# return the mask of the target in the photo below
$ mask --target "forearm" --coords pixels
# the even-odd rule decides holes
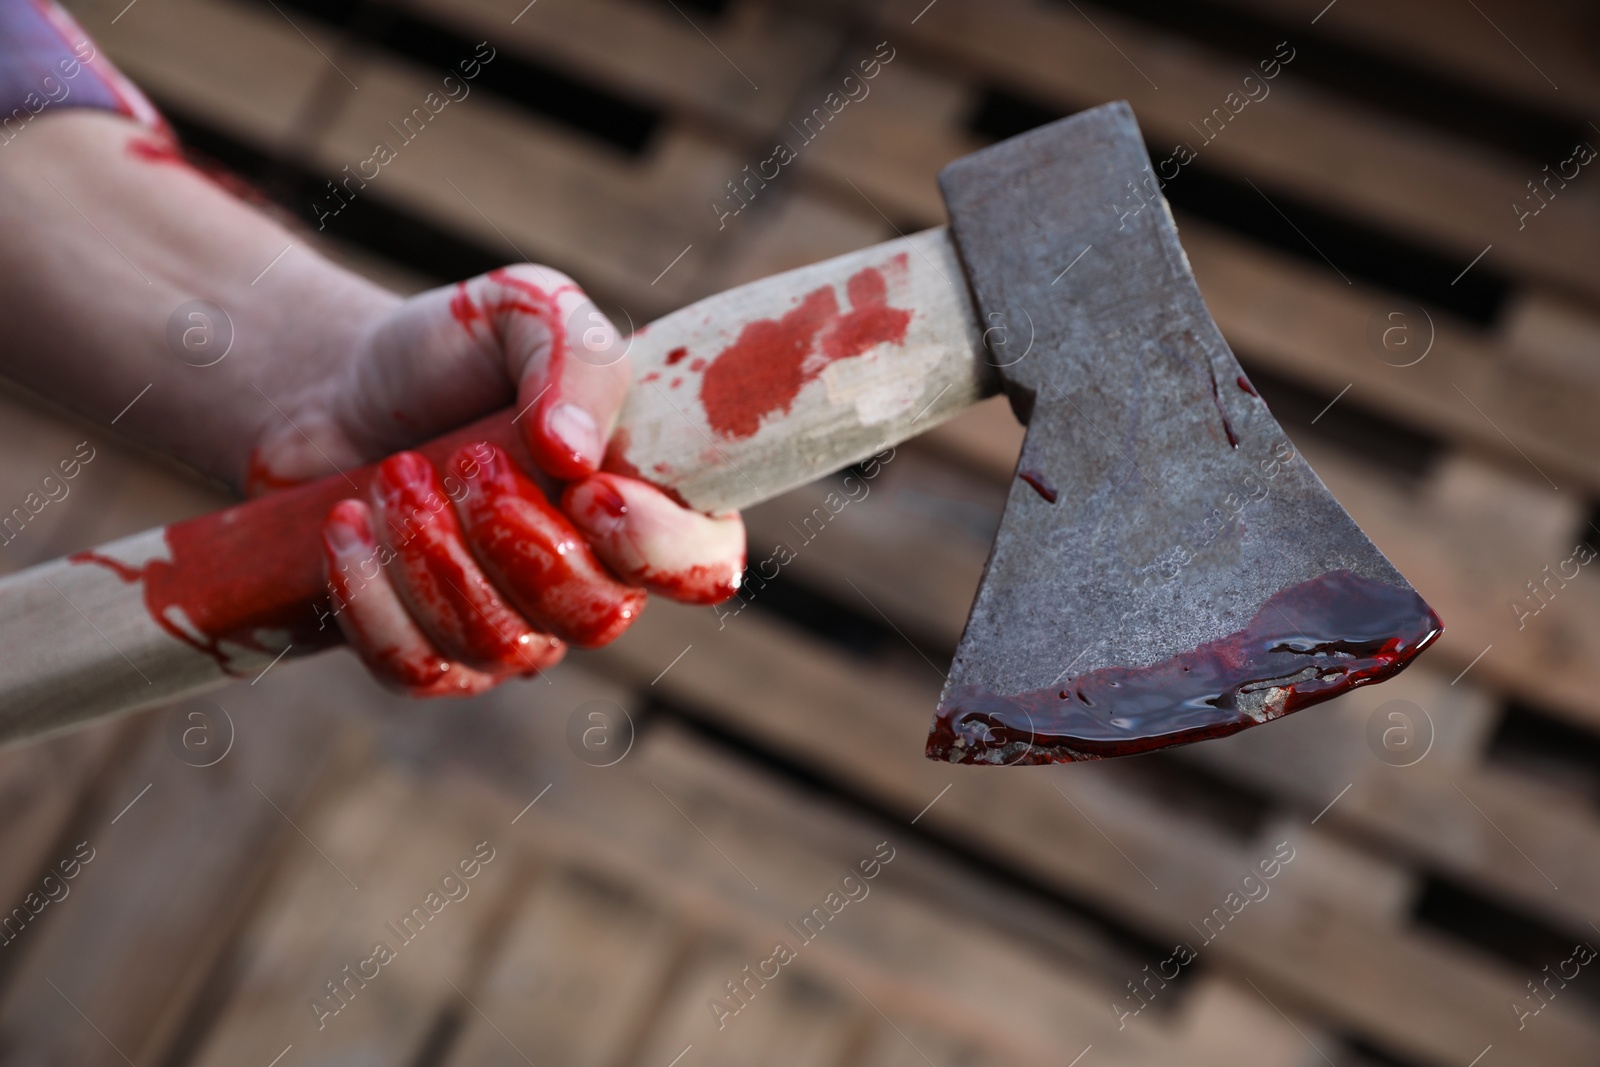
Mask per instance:
[[[322,258],[298,237],[163,151],[157,136],[128,120],[103,112],[70,111],[40,116],[25,136],[0,148],[0,313],[4,328],[0,373],[106,423],[149,387],[116,423],[119,431],[242,486],[254,444],[293,408],[295,394],[344,371],[344,359],[375,321],[399,303],[397,297]],[[169,320],[181,305],[207,300],[225,311],[234,335],[226,358],[209,366],[194,366],[219,354],[200,355],[169,344]],[[321,449],[341,450],[340,436],[313,425],[300,427]],[[365,457],[329,455],[340,466]]]

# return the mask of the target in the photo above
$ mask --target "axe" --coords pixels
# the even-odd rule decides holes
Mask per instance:
[[[665,316],[632,337],[634,381],[604,467],[651,481],[688,506],[707,512],[746,507],[862,459],[1003,390],[1028,430],[997,538],[930,730],[928,756],[959,763],[1041,763],[1124,755],[1231,733],[1399,672],[1442,631],[1436,615],[1353,523],[1287,439],[1240,369],[1203,304],[1129,107],[1118,101],[1038,129],[949,164],[939,179],[953,223],[740,287]],[[370,467],[339,474],[13,574],[0,581],[0,740],[49,732],[92,717],[170,702],[341,641],[327,606],[319,547],[319,523],[337,499],[365,493]],[[419,447],[437,465],[465,442],[491,440],[531,467],[509,410]]]

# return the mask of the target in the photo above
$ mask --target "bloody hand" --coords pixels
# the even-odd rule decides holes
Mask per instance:
[[[381,454],[510,403],[539,471],[523,472],[504,451],[484,442],[461,449],[442,472],[416,452],[399,452],[381,462],[368,500],[344,499],[328,515],[322,532],[335,617],[362,659],[382,681],[418,696],[468,695],[555,664],[569,644],[590,648],[613,640],[639,615],[649,590],[689,603],[710,604],[734,594],[744,563],[744,529],[737,515],[709,517],[685,509],[645,482],[598,470],[630,380],[624,341],[571,279],[545,268],[521,264],[413,297],[377,319],[340,375],[301,408],[314,413],[261,442],[251,462],[251,488],[258,490],[318,473],[316,460],[328,455]],[[534,479],[566,484],[556,508]]]

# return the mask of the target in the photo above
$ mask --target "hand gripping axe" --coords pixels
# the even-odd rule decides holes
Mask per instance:
[[[874,454],[1003,389],[1028,431],[998,533],[929,734],[929,757],[967,763],[1037,763],[1117,756],[1230,733],[1399,672],[1441,632],[1439,619],[1352,521],[1301,458],[1249,384],[1204,306],[1127,104],[1114,102],[956,160],[939,177],[953,224],[748,284],[674,312],[635,334],[630,355],[636,377],[604,466],[647,480],[703,512],[745,507]],[[172,701],[341,640],[328,610],[317,531],[333,502],[366,491],[370,468],[342,473],[9,575],[0,584],[0,741],[48,732],[93,717]],[[417,448],[438,464],[465,442],[489,439],[529,463],[509,410]]]

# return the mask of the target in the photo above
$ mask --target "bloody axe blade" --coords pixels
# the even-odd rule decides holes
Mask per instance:
[[[1001,525],[929,735],[928,756],[957,763],[1038,764],[1132,754],[1232,733],[1398,673],[1441,632],[1440,620],[1329,494],[1251,387],[1203,303],[1129,106],[1115,102],[957,160],[939,176],[958,249],[1002,384],[1028,431]]]

